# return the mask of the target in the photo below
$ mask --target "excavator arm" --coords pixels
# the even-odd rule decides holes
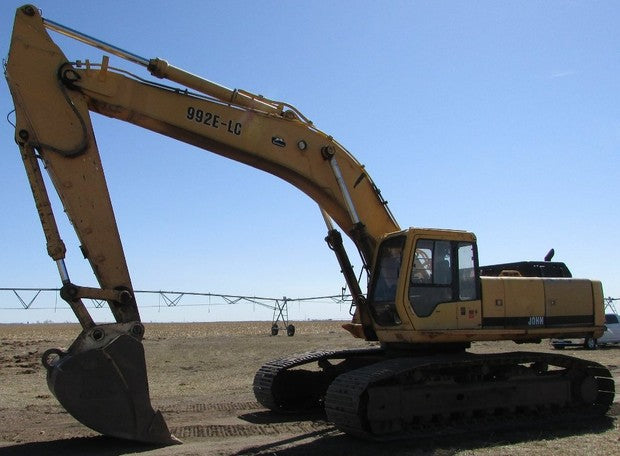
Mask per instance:
[[[328,243],[334,249],[355,299],[365,334],[372,337],[372,324],[337,231],[331,225],[332,219],[353,241],[370,269],[376,245],[384,234],[400,230],[382,197],[362,165],[335,140],[319,130],[292,106],[238,90],[231,90],[173,66],[160,59],[147,60],[43,18],[33,5],[17,9],[9,57],[4,71],[15,103],[17,140],[46,237],[49,255],[56,261],[63,284],[61,295],[71,306],[84,330],[67,351],[51,350],[44,355],[50,389],[69,412],[80,421],[103,434],[150,442],[175,443],[160,414],[151,407],[142,342],[143,330],[89,114],[92,111],[140,126],[267,172],[290,183],[318,202],[329,228]],[[43,163],[80,240],[82,252],[90,262],[101,289],[74,286],[64,263],[65,247],[58,231],[38,162]],[[153,76],[183,85],[179,88],[148,80],[110,66],[107,56],[98,64],[70,61],[48,35],[47,27],[147,67]],[[117,323],[97,326],[88,313],[80,298],[99,298],[107,301]]]

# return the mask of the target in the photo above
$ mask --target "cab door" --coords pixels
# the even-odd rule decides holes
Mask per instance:
[[[411,316],[414,327],[419,330],[480,328],[481,318],[477,273],[477,256],[475,243],[454,240],[421,238],[416,240],[412,264],[410,270],[407,296],[409,305],[408,312]]]

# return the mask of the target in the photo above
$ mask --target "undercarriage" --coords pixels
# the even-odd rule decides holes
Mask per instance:
[[[278,413],[302,413],[323,408],[329,421],[345,433],[370,440],[388,440],[410,438],[431,434],[437,431],[457,433],[477,429],[498,429],[555,420],[561,418],[605,415],[613,402],[615,386],[610,371],[600,364],[563,355],[523,352],[489,354],[455,353],[427,355],[389,351],[381,348],[315,352],[269,362],[256,373],[254,384],[255,396],[262,405]]]

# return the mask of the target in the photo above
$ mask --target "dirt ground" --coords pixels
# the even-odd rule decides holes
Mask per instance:
[[[353,339],[341,329],[339,322],[296,322],[297,331],[294,337],[270,336],[269,322],[248,323],[148,324],[144,341],[153,406],[160,409],[173,433],[183,441],[183,445],[158,448],[101,436],[78,423],[65,412],[48,390],[40,357],[47,348],[67,347],[79,332],[78,326],[69,324],[35,325],[0,325],[0,455],[90,455],[111,456],[134,454],[190,456],[205,455],[332,455],[355,454],[360,456],[449,455],[620,455],[619,398],[606,417],[594,421],[518,429],[481,435],[438,436],[422,440],[387,443],[371,443],[354,439],[339,432],[319,415],[291,418],[277,416],[263,409],[252,396],[252,380],[255,372],[266,360],[323,348],[339,348],[363,346],[365,342]],[[590,351],[577,348],[564,350],[569,354],[600,362],[612,370],[618,388],[620,373],[620,346]],[[525,350],[530,351],[552,350],[548,344],[517,346],[511,342],[473,344],[472,351],[480,352]]]

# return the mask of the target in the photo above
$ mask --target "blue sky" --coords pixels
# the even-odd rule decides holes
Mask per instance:
[[[577,276],[602,280],[606,296],[620,297],[618,183],[620,175],[620,33],[617,28],[620,4],[612,1],[513,2],[479,1],[458,2],[292,1],[115,1],[37,2],[44,16],[147,58],[161,57],[180,67],[231,88],[240,88],[293,104],[325,132],[332,135],[363,163],[383,193],[400,225],[463,229],[477,233],[481,264],[541,259],[551,247]],[[324,244],[325,226],[315,203],[286,183],[264,173],[121,122],[92,115],[135,289],[176,290],[278,297],[315,296],[338,293],[344,282],[333,254]],[[0,227],[0,287],[58,287],[57,268],[47,256],[41,230],[9,123],[0,125],[0,163],[2,223]],[[144,307],[144,320],[238,320],[271,318],[271,312],[242,305],[214,307],[188,307],[158,311]],[[73,320],[69,311],[6,310],[17,303],[10,295],[0,294],[0,321]],[[69,249],[67,262],[73,282],[94,286],[94,279],[80,253],[71,228],[63,221],[60,229]],[[306,304],[291,306],[291,318],[347,318],[347,306]],[[5,1],[0,6],[0,50],[7,56],[14,11],[22,2]],[[100,59],[101,52],[52,34],[70,59]],[[13,106],[6,84],[0,92],[0,108],[7,114]],[[112,57],[112,63],[147,77],[142,68]],[[107,313],[97,310],[96,319],[110,319]]]

